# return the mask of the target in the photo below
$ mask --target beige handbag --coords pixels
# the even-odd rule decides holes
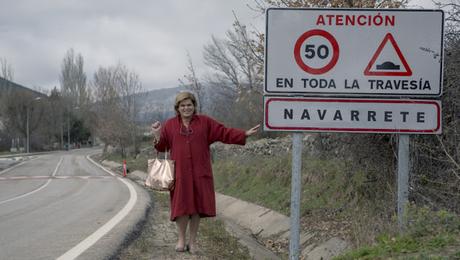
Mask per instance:
[[[148,160],[148,173],[147,177],[145,181],[145,186],[146,186],[155,190],[163,191],[167,191],[174,185],[175,175],[175,168],[174,161],[167,158],[167,153],[165,153],[165,159],[160,159],[156,158]]]

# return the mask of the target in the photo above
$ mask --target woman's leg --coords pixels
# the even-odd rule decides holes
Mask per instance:
[[[190,221],[190,228],[189,226],[190,232],[190,237],[189,244],[191,253],[192,252],[195,250],[196,250],[195,244],[196,244],[195,242],[198,230],[200,221],[200,217],[199,214],[193,214]]]
[[[189,219],[189,217],[188,215],[184,215],[176,218],[176,222],[178,229],[178,242],[176,246],[176,249],[180,249],[185,248],[185,241],[186,231]]]

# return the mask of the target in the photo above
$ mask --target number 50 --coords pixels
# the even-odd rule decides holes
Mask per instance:
[[[329,48],[325,45],[319,45],[315,52],[315,45],[308,44],[306,45],[305,46],[305,54],[304,54],[307,59],[311,59],[313,58],[317,55],[320,59],[324,59],[328,57],[329,55]]]

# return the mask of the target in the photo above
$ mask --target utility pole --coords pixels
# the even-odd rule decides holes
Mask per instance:
[[[68,115],[67,120],[67,143],[68,141],[67,147],[67,151],[71,150],[70,149],[70,115]]]
[[[30,131],[29,127],[30,115],[30,107],[32,104],[32,103],[41,99],[41,97],[37,97],[34,99],[27,105],[26,110],[26,153],[29,153],[30,151]]]
[[[30,109],[28,105],[26,108],[26,153],[27,153],[31,152],[29,151],[30,143],[29,126],[29,117]]]
[[[63,120],[61,116],[60,128],[61,134],[61,149],[64,149],[64,129]]]

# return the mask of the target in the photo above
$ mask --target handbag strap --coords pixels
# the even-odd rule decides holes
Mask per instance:
[[[166,150],[164,153],[164,159],[167,160],[168,158],[169,150]],[[156,158],[160,157],[158,156],[159,152],[157,150],[156,153]]]

